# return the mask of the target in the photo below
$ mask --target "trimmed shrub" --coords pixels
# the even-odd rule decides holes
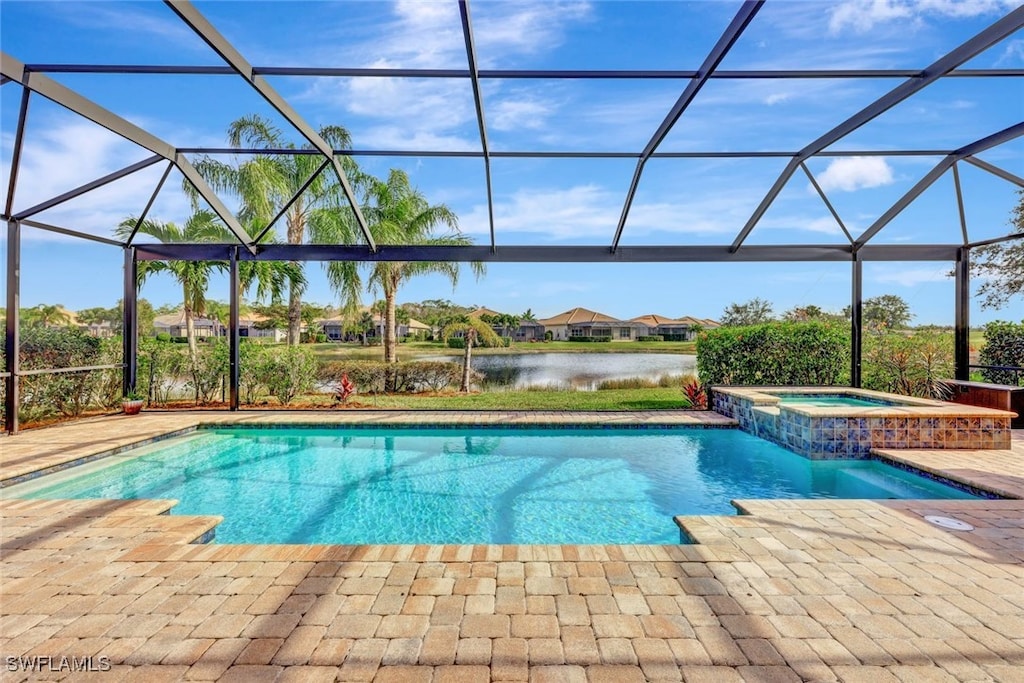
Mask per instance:
[[[568,341],[572,342],[595,343],[612,342],[612,337],[598,337],[576,336],[568,336]]]
[[[165,341],[152,338],[139,339],[137,392],[147,395],[150,406],[168,403],[177,378],[187,373],[187,350],[171,342],[169,335]]]
[[[164,342],[171,342],[171,335],[166,332],[160,332],[155,337],[157,341]]]
[[[849,376],[849,335],[842,327],[820,322],[772,322],[752,326],[719,328],[705,332],[697,341],[697,372],[703,384],[760,385],[832,385],[845,383]]]
[[[451,337],[447,339],[446,344],[448,348],[459,349],[465,349],[465,339],[462,337]]]
[[[262,379],[272,396],[276,397],[282,405],[288,405],[297,395],[311,390],[317,378],[318,362],[313,352],[300,346],[284,345],[286,346],[268,348],[266,358],[262,365]]]
[[[1024,367],[1024,320],[1019,324],[1002,321],[994,321],[985,325],[985,344],[979,355],[980,364],[1009,367]],[[1002,370],[982,369],[981,374],[985,381],[1000,384],[1014,384],[1024,379],[1024,373]]]
[[[265,378],[267,367],[267,363],[270,357],[269,348],[263,344],[247,341],[239,344],[239,394],[240,402],[244,404],[253,404],[265,393],[270,391],[266,388]]]
[[[194,392],[194,396],[197,404],[209,404],[218,398],[218,394],[224,390],[226,385],[226,377],[229,366],[229,351],[227,343],[222,340],[212,339],[207,343],[198,345],[195,357],[186,353],[186,366],[189,378],[186,382],[186,387]]]
[[[638,336],[636,340],[642,342],[660,342],[665,341],[665,335],[641,335],[643,336]]]

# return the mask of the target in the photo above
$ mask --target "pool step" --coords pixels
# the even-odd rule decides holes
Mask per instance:
[[[179,545],[208,542],[213,539],[216,527],[223,519],[218,516],[182,516],[165,514],[177,501],[166,500],[48,500],[7,499],[0,503],[0,524],[4,531],[1,547],[4,553],[16,557],[18,553],[29,552],[34,556],[49,555],[58,560],[81,553],[112,558],[126,552],[145,545]]]
[[[136,500],[114,499],[40,499],[13,498],[0,500],[0,514],[26,517],[31,516],[51,516],[55,510],[60,510],[62,515],[84,517],[95,517],[117,515],[156,515],[167,514],[179,501],[172,499],[146,499]]]

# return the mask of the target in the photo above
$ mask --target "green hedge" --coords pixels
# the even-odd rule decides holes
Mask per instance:
[[[759,385],[833,385],[847,383],[849,376],[849,333],[840,326],[818,322],[772,322],[758,325],[739,327],[725,327],[707,331],[697,340],[697,362],[698,374],[704,384]]]
[[[87,409],[109,407],[120,401],[122,371],[117,369],[29,375],[21,377],[19,417],[25,423],[57,417],[77,417]],[[20,366],[23,371],[117,364],[121,362],[121,343],[119,337],[101,340],[74,328],[53,328],[27,324],[20,331]],[[0,344],[5,336],[0,333]]]
[[[979,359],[980,364],[1011,367],[1024,367],[1024,320],[1019,324],[1002,321],[995,321],[985,325],[985,345],[980,352]],[[1024,373],[1017,373],[1017,379],[1014,372],[986,369],[982,369],[982,377],[988,382],[1003,384],[1014,384],[1024,378]]]
[[[567,340],[571,342],[594,343],[603,343],[612,341],[612,337],[598,337],[576,336],[569,336]]]
[[[637,341],[644,342],[658,342],[665,341],[665,335],[643,335],[637,337]]]
[[[446,343],[448,348],[459,349],[465,349],[465,339],[462,337],[449,337]]]

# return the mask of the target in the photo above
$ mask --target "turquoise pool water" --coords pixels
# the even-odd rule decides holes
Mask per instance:
[[[898,405],[897,403],[883,400],[874,400],[845,394],[829,395],[785,394],[777,394],[781,404],[798,404],[819,407],[848,406],[861,407],[874,407]]]
[[[873,461],[812,461],[736,429],[588,429],[376,430],[362,429],[215,429],[155,444],[138,457],[113,456],[100,462],[120,462],[25,495],[42,498],[167,498],[180,500],[174,514],[216,514],[225,517],[215,533],[219,543],[679,543],[681,534],[671,518],[681,514],[732,514],[731,498],[971,498],[968,494]]]

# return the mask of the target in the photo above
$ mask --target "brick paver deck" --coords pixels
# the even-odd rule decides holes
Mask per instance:
[[[61,657],[90,657],[92,665],[111,669],[87,675],[98,681],[216,680],[235,681],[778,681],[1020,681],[1024,676],[1024,507],[1023,500],[921,501],[739,501],[746,515],[680,519],[699,544],[686,546],[243,546],[190,544],[217,523],[214,517],[164,516],[170,501],[50,501],[7,499],[0,502],[3,547],[0,652],[5,658],[3,680],[88,680],[85,674],[60,670]],[[4,478],[215,419],[238,420],[222,414],[170,413],[102,419],[0,439],[0,461]],[[1024,434],[1016,432],[1011,451],[885,454],[1019,495],[1024,491]],[[924,522],[925,514],[945,514],[973,524],[974,531],[951,532]],[[595,420],[663,422],[673,417],[662,414],[596,415]],[[260,413],[242,419],[321,421],[321,416]],[[518,415],[458,414],[458,421],[529,419]],[[591,418],[550,414],[540,421],[572,423]],[[373,419],[424,421],[392,414]]]

